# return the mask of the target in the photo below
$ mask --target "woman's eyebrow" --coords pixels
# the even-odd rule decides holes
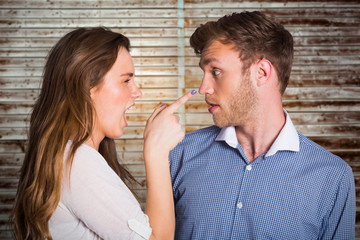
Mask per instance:
[[[133,77],[134,75],[134,73],[125,73],[120,75],[122,78],[122,76],[126,76]]]

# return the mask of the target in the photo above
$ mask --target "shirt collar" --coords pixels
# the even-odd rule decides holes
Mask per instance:
[[[298,134],[292,122],[288,113],[284,109],[284,113],[286,117],[286,121],[284,126],[277,137],[272,145],[265,155],[265,157],[272,156],[278,151],[294,151],[299,152],[299,139]],[[236,148],[238,143],[234,126],[230,126],[228,127],[222,128],[220,132],[215,140],[218,141],[225,141],[230,147]]]
[[[238,142],[236,135],[235,128],[234,126],[228,126],[230,127],[226,127],[222,128],[220,132],[216,138],[215,141],[224,141],[230,146],[236,149]]]

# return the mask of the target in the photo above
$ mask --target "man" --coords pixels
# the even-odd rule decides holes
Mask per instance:
[[[201,57],[199,65],[204,73],[199,92],[205,96],[216,126],[209,127],[187,134],[185,139],[170,153],[170,162],[176,213],[176,239],[354,239],[355,225],[355,191],[352,170],[344,161],[308,139],[296,131],[287,112],[282,108],[282,97],[289,80],[293,56],[293,42],[291,34],[282,26],[259,12],[244,12],[222,17],[216,22],[209,22],[196,29],[190,40],[191,45]]]

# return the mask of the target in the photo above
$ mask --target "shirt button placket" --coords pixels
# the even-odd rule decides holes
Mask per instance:
[[[240,202],[238,202],[236,206],[237,206],[238,209],[242,209],[243,208],[243,204],[240,200]],[[252,170],[252,165],[250,164],[245,167],[246,171],[248,171],[248,172]]]

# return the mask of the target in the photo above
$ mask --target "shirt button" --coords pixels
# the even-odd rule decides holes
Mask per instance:
[[[251,165],[247,165],[246,168],[246,170],[250,171],[252,168],[252,166]]]
[[[237,206],[240,210],[243,206],[242,202],[239,202],[237,205]]]

